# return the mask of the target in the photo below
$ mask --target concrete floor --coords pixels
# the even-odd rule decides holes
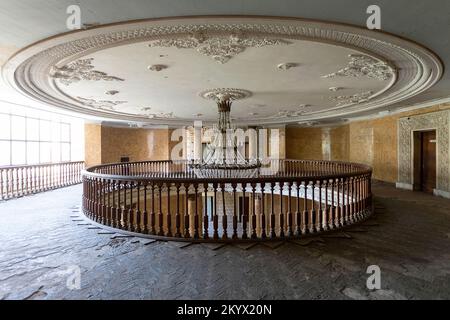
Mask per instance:
[[[376,214],[362,225],[352,227],[345,232],[284,244],[275,248],[260,244],[254,247],[229,245],[219,249],[213,244],[198,244],[185,247],[185,243],[163,242],[105,234],[82,221],[75,221],[80,214],[81,185],[75,186],[0,203],[0,299],[427,299],[450,299],[450,200],[396,189],[388,185],[376,183],[373,188],[375,194]],[[366,288],[368,265],[379,265],[381,272],[381,289],[372,291]],[[77,269],[80,273],[80,289],[76,289]]]

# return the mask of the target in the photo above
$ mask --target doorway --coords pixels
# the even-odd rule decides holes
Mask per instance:
[[[431,194],[436,187],[436,130],[430,130],[428,131],[420,131],[414,132],[414,190],[423,191]]]

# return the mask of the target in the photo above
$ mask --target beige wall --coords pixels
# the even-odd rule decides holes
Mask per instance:
[[[349,138],[350,130],[349,126],[345,125],[340,127],[332,128],[330,131],[331,153],[331,159],[334,160],[344,161],[348,161],[349,157],[350,148],[349,143]]]
[[[357,121],[331,129],[330,135],[331,145],[331,160],[337,160],[357,162],[369,164],[373,167],[373,178],[393,183],[397,182],[398,166],[398,152],[397,148],[398,124],[398,119],[402,117],[428,113],[436,111],[450,109],[450,105],[437,105],[434,106],[396,114],[380,118],[363,121]],[[287,128],[286,134],[287,158],[300,159],[323,159],[322,150],[322,128]]]
[[[131,161],[154,160],[165,160],[170,158],[170,149],[175,143],[170,143],[170,130],[166,129],[119,128],[103,126],[99,124],[85,124],[85,155],[86,166],[91,166],[97,164],[119,162],[121,157],[129,157]]]
[[[119,162],[121,157],[129,157],[131,161],[156,160],[165,160],[169,159],[169,129],[153,129],[131,128],[126,128],[108,127],[102,126],[102,163],[106,163]]]
[[[86,123],[85,126],[85,159],[86,167],[91,167],[89,166],[97,165],[102,163],[101,148],[102,141],[101,138],[102,136],[101,125],[97,124],[90,124]]]
[[[286,157],[292,159],[322,159],[322,128],[294,128],[288,127],[286,130]]]

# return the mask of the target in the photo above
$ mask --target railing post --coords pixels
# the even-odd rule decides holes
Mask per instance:
[[[222,197],[222,211],[223,209],[222,216],[222,226],[223,230],[222,239],[226,240],[227,239],[228,239],[227,229],[228,223],[227,218],[227,214],[225,200],[225,183],[224,183],[220,185]]]
[[[208,231],[209,227],[209,220],[207,207],[208,195],[207,197],[208,188],[208,184],[206,183],[203,184],[204,192],[204,199],[203,225],[204,229],[203,233],[203,237],[204,239],[208,239],[209,237]]]

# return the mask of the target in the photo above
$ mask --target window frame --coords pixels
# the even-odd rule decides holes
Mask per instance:
[[[0,141],[5,142],[9,142],[9,164],[2,164],[0,166],[29,165],[64,162],[72,161],[72,125],[70,122],[59,119],[57,120],[46,117],[42,117],[30,116],[26,114],[18,114],[11,112],[0,111],[0,115],[7,116],[9,121],[9,139],[0,138]],[[13,163],[13,159],[12,146],[14,142],[25,142],[25,153],[24,157],[25,161],[24,163]],[[19,117],[23,118],[25,122],[24,135],[24,139],[13,139],[13,125],[12,127],[13,117]],[[28,143],[38,143],[38,157],[39,161],[32,163],[28,161]],[[28,134],[28,119],[32,120],[36,120],[38,124],[38,135],[36,139],[29,139]],[[50,140],[46,139],[46,140],[41,139],[41,125],[42,121],[48,121],[50,124]],[[41,161],[42,158],[41,153],[41,143],[50,143],[50,161]],[[53,162],[53,151],[52,144],[59,144],[59,161]],[[59,126],[59,137],[56,141],[52,139],[52,127],[55,123]],[[67,159],[63,161],[63,146],[68,144],[69,148],[69,152],[68,161]],[[63,139],[63,128],[68,130],[68,140]]]

